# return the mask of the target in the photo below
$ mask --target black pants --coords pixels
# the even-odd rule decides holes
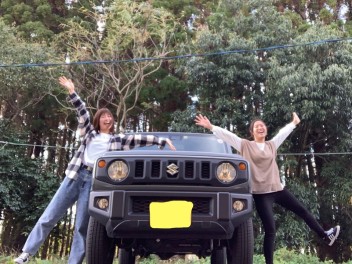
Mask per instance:
[[[275,244],[276,229],[275,224],[273,209],[273,205],[274,203],[278,204],[294,213],[305,221],[307,225],[321,237],[323,238],[325,234],[324,230],[314,217],[295,196],[285,189],[278,192],[263,194],[253,194],[253,196],[258,214],[262,222],[265,234],[264,239],[264,253],[266,264],[273,264],[273,259]]]

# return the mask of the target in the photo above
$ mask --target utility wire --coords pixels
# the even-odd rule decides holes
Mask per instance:
[[[23,146],[37,147],[48,148],[53,148],[70,149],[76,149],[78,148],[70,147],[58,146],[42,145],[34,144],[18,143],[4,141],[0,141],[0,144],[4,144],[4,146],[8,145]]]
[[[312,155],[316,156],[337,155],[352,155],[352,152],[335,152],[323,153],[319,153],[305,152],[307,153],[301,152],[303,153],[277,153],[278,156],[301,156]],[[49,148],[55,148],[68,149],[73,150],[71,149],[76,149],[78,148],[70,147],[57,146],[43,145],[34,144],[16,143],[4,141],[0,141],[0,144],[4,144],[3,148],[4,147],[7,145],[24,146],[38,147]]]
[[[197,57],[219,56],[237,53],[252,53],[275,50],[278,49],[286,49],[296,47],[314,45],[319,45],[329,43],[334,43],[346,41],[351,43],[352,38],[339,38],[337,39],[329,39],[305,43],[299,44],[276,45],[270,47],[254,49],[225,51],[209,53],[201,54],[189,54],[176,56],[164,57],[160,57],[140,58],[125,60],[110,60],[88,61],[82,61],[66,63],[40,63],[18,64],[0,64],[0,68],[23,67],[48,67],[70,65],[98,64],[115,64],[133,62],[137,62],[159,60],[172,60],[188,58]],[[0,141],[0,144],[4,144],[3,148],[7,145],[26,146],[30,146],[48,148],[76,149],[72,147],[54,146],[45,145],[29,144],[8,142],[4,141]],[[282,155],[286,156],[291,155],[345,155],[351,155],[352,152],[326,153],[314,153],[308,152],[306,153],[278,153],[278,155]]]
[[[308,155],[317,156],[321,156],[338,155],[352,155],[352,152],[328,152],[324,153],[308,152],[304,153],[304,152],[302,153],[277,153],[277,155],[288,156],[292,155],[299,156],[304,156]]]
[[[298,44],[275,45],[270,47],[253,49],[244,49],[228,51],[222,51],[210,53],[198,54],[190,54],[174,56],[164,57],[134,58],[136,59],[122,60],[108,60],[86,61],[81,61],[65,63],[39,63],[17,64],[0,64],[0,68],[26,67],[52,67],[72,65],[98,64],[117,64],[133,62],[151,61],[162,60],[173,60],[189,58],[196,57],[200,57],[219,56],[237,53],[254,53],[279,49],[286,49],[296,47],[315,45],[319,45],[329,43],[334,43],[348,41],[346,42],[351,42],[352,38],[340,38],[336,39],[329,39],[311,42]]]

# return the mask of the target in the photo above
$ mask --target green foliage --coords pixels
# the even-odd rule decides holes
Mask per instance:
[[[216,9],[220,1],[216,0],[215,1],[201,0],[196,1],[186,0],[173,1],[163,0],[156,0],[152,3],[154,7],[162,7],[171,12],[175,15],[184,26],[186,26],[190,34],[199,27],[204,24],[207,19]],[[192,18],[192,17],[196,16],[192,22],[192,27],[188,28],[188,24]]]
[[[331,23],[335,23],[341,19],[340,15],[341,13],[341,6],[343,5],[347,8],[349,8],[350,3],[345,2],[341,2],[333,0],[313,1],[308,1],[304,0],[300,1],[284,0],[276,0],[272,1],[279,10],[284,11],[288,10],[295,13],[300,16],[302,20],[308,23],[312,23],[313,24],[320,21],[324,21],[328,25]]]
[[[64,2],[60,3],[44,1],[24,1],[6,0],[1,2],[0,8],[0,12],[3,16],[4,20],[7,25],[13,25],[17,27],[18,31],[17,30],[18,35],[30,41],[37,41],[41,42],[50,40],[58,29],[60,23],[64,20],[60,16],[64,14],[58,10],[64,10]]]
[[[39,102],[50,92],[52,84],[50,77],[51,73],[55,73],[59,69],[53,69],[41,67],[7,67],[0,70],[0,100],[6,101],[7,105],[3,109],[5,117],[9,118],[13,118],[19,115],[20,111],[22,111],[26,108],[35,108],[35,104]],[[0,63],[9,65],[14,64],[41,63],[45,62],[52,56],[53,50],[45,46],[45,44],[28,43],[16,35],[16,29],[8,27],[0,19]]]
[[[1,208],[15,214],[17,218],[29,223],[33,224],[46,206],[48,202],[57,188],[60,181],[54,174],[50,172],[50,167],[43,165],[42,160],[35,159],[33,161],[26,153],[26,149],[20,146],[26,142],[20,138],[16,138],[15,134],[12,134],[5,122],[1,120],[0,125],[0,141],[15,143],[19,145],[3,145],[0,150],[0,175],[1,179],[0,186],[0,200]]]
[[[178,110],[173,113],[172,116],[171,129],[169,130],[176,132],[205,132],[205,130],[194,125],[194,119],[196,115],[196,111],[195,111],[194,107],[189,107],[189,108],[183,111]]]
[[[333,20],[333,14],[330,12],[331,11],[325,8],[324,8],[320,10],[319,15],[323,22],[327,24],[330,24]]]
[[[5,120],[0,119],[0,141],[3,142],[0,147],[0,208],[2,215],[2,231],[0,240],[1,249],[6,250],[6,252],[16,250],[23,245],[21,241],[32,228],[36,221],[42,213],[59,185],[60,179],[54,172],[54,166],[48,164],[41,158],[31,159],[27,152],[32,148],[26,148],[26,134],[18,135]]]
[[[136,118],[127,115],[133,110],[137,104],[144,80],[161,67],[162,60],[148,60],[127,63],[125,60],[152,57],[161,58],[173,51],[174,33],[178,23],[171,13],[161,8],[153,8],[150,3],[125,0],[112,1],[106,14],[99,14],[83,8],[82,13],[88,17],[87,21],[94,27],[87,27],[78,21],[74,20],[69,21],[66,32],[58,36],[58,45],[67,47],[72,61],[88,60],[99,61],[104,60],[125,61],[121,63],[91,64],[86,68],[70,67],[70,71],[75,77],[76,87],[82,87],[81,94],[88,97],[87,105],[96,108],[103,106],[115,107],[118,126],[124,128],[128,125],[126,120]],[[107,22],[105,30],[101,35],[95,28],[95,24],[102,19]]]
[[[320,261],[316,256],[308,254],[302,254],[291,251],[288,250],[283,248],[275,252],[275,263],[280,264],[299,264],[303,263],[308,264],[313,264],[324,263],[328,264],[329,263],[334,263],[331,261]]]
[[[172,113],[177,110],[184,110],[190,101],[188,94],[188,88],[185,81],[183,81],[175,75],[171,75],[165,68],[161,68],[149,77],[145,82],[145,84],[140,94],[139,103],[140,107],[143,111],[150,123],[149,125],[152,131],[168,131]]]
[[[300,253],[296,251],[290,250],[286,248],[283,248],[276,250],[274,256],[274,263],[277,264],[330,264],[334,263],[333,261],[329,260],[320,260],[316,255],[307,253]],[[263,264],[265,263],[264,256],[262,255],[254,255],[254,259],[253,263],[256,264]],[[352,262],[352,261],[348,261],[344,262],[341,263],[345,264],[351,264]]]

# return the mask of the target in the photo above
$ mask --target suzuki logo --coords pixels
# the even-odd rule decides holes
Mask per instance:
[[[167,172],[172,175],[176,174],[178,173],[178,169],[179,169],[177,165],[173,163],[171,163],[171,164],[167,166],[167,170],[168,168]]]

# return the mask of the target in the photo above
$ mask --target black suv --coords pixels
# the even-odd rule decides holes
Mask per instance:
[[[252,196],[250,192],[250,182],[249,164],[240,156],[233,153],[231,147],[211,134],[181,133],[158,133],[149,133],[159,137],[170,138],[178,150],[159,150],[157,146],[138,148],[128,151],[109,152],[97,160],[93,173],[93,180],[89,203],[90,217],[87,240],[87,264],[112,263],[117,247],[119,263],[135,263],[136,256],[146,257],[151,254],[156,254],[162,259],[169,259],[172,255],[194,254],[201,258],[210,256],[211,263],[245,264],[253,262]]]

